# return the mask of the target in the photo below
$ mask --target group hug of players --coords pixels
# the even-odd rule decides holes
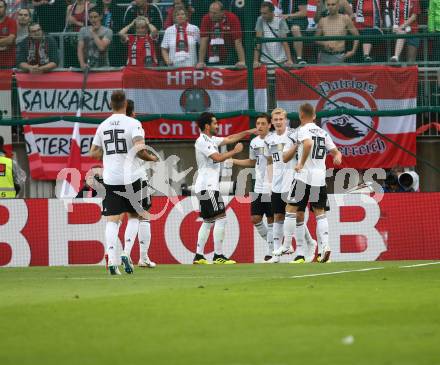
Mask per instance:
[[[213,225],[214,255],[213,264],[235,264],[236,262],[224,255],[223,246],[227,221],[224,202],[220,193],[220,163],[230,159],[234,165],[255,168],[255,186],[252,194],[251,211],[252,221],[256,229],[267,243],[267,252],[264,258],[265,263],[279,263],[281,255],[294,254],[293,263],[314,262],[317,246],[318,250],[316,261],[324,263],[329,260],[331,252],[328,241],[328,222],[325,214],[328,209],[325,160],[327,153],[331,154],[335,165],[341,164],[341,154],[327,133],[313,122],[316,116],[313,106],[306,103],[299,107],[300,126],[295,129],[289,129],[286,110],[279,108],[274,109],[270,115],[262,114],[256,118],[256,128],[225,137],[218,137],[219,124],[214,114],[205,112],[197,119],[200,135],[194,144],[198,171],[194,189],[200,205],[200,215],[203,221],[198,232],[194,264],[211,264],[204,256],[204,249]],[[89,155],[103,161],[103,181],[105,189],[102,214],[107,218],[105,234],[109,273],[113,275],[120,275],[119,266],[120,261],[126,273],[132,274],[134,269],[130,256],[131,251],[137,235],[140,251],[139,267],[156,267],[147,255],[151,239],[150,214],[151,201],[145,171],[145,161],[155,162],[159,159],[153,154],[149,153],[145,145],[145,133],[140,122],[134,118],[133,105],[129,105],[123,91],[114,91],[111,98],[113,114],[98,126]],[[311,236],[304,221],[305,212],[309,205],[316,217],[318,243]],[[125,243],[121,256],[117,257],[117,245],[119,228],[124,214],[129,215],[124,237]],[[241,160],[232,158],[243,150],[243,146],[239,141],[251,134],[257,135],[250,143],[249,159]],[[235,144],[232,150],[220,154],[219,146]],[[296,239],[296,251],[292,247],[292,238]],[[262,220],[265,215],[267,224]]]
[[[267,244],[267,252],[264,258],[265,263],[278,263],[282,255],[291,254],[295,255],[291,263],[303,263],[317,261],[323,263],[328,262],[331,252],[328,240],[328,223],[325,211],[329,210],[326,185],[326,168],[325,161],[327,153],[331,154],[335,165],[341,164],[342,155],[336,147],[328,133],[314,123],[316,117],[314,107],[307,103],[300,106],[299,111],[300,127],[293,129],[288,127],[287,112],[283,109],[277,108],[272,111],[271,116],[263,113],[256,118],[256,128],[223,138],[217,137],[218,123],[214,115],[206,112],[197,120],[201,133],[195,144],[198,174],[195,186],[195,192],[200,202],[200,214],[204,221],[198,232],[197,249],[193,264],[209,264],[208,260],[204,257],[204,248],[213,224],[214,252],[213,264],[233,264],[236,262],[223,255],[223,241],[226,222],[225,207],[219,192],[220,162],[231,158],[233,165],[255,168],[255,183],[251,198],[251,211],[252,221],[256,229]],[[250,134],[257,134],[250,144],[249,158],[241,160],[232,158],[244,148],[239,142],[230,152],[219,153],[219,146],[234,143]],[[316,217],[318,243],[312,238],[305,222],[305,212],[309,205]],[[296,251],[292,246],[293,237],[296,241]],[[265,215],[267,224],[262,220]]]

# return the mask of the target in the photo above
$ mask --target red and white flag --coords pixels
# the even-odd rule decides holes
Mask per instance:
[[[330,67],[322,66],[292,71],[300,78],[305,81],[342,108],[355,110],[370,111],[397,111],[406,109],[417,108],[417,84],[418,74],[417,67],[405,67],[399,68],[384,66],[339,66]],[[389,168],[399,165],[404,166],[415,166],[416,159],[373,130],[376,130],[401,146],[415,154],[416,150],[416,115],[371,117],[367,116],[354,117],[344,114],[321,118],[321,127],[328,132],[343,155],[343,167],[349,167],[363,169],[376,167]],[[324,111],[331,111],[337,107],[322,97],[315,91],[301,84],[298,80],[279,69],[276,72],[276,88],[277,106],[285,109],[289,112],[298,112],[299,106],[305,102],[309,102],[315,107],[317,112]]]
[[[60,171],[60,177],[64,180],[59,194],[60,198],[75,198],[81,188],[82,179],[81,158],[81,151],[79,146],[80,136],[79,129],[80,131],[80,124],[77,122],[75,122],[71,140],[70,145],[70,153],[67,164],[67,168]]]

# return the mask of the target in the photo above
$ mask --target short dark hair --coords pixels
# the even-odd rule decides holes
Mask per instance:
[[[133,115],[134,109],[134,101],[130,99],[127,99],[126,115],[130,117]]]
[[[126,98],[125,94],[123,90],[114,90],[111,96],[111,101],[112,109],[116,110],[120,110],[123,107],[126,100]]]
[[[212,119],[216,117],[215,116],[213,113],[207,112],[203,112],[199,117],[197,120],[197,123],[201,131],[204,131],[205,127],[208,123],[209,126],[212,122]]]
[[[88,10],[89,15],[93,12],[99,14],[97,15],[102,16],[102,13],[99,11],[101,10],[96,7],[94,7]]]
[[[269,124],[271,123],[271,119],[270,115],[269,115],[266,113],[261,113],[257,115],[255,121],[261,118],[267,119],[266,120],[268,123]]]
[[[275,11],[275,7],[274,7],[273,3],[265,1],[261,4],[260,9],[264,7],[268,8],[271,12],[274,12]]]
[[[314,116],[315,114],[315,108],[309,103],[304,103],[303,105],[302,103],[299,109],[301,113],[302,112],[306,117],[310,117],[310,118]]]

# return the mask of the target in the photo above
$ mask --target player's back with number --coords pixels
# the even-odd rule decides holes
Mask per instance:
[[[299,127],[297,131],[297,139],[299,143],[298,156],[298,160],[301,160],[303,152],[304,146],[302,142],[307,139],[312,140],[312,147],[309,155],[305,162],[303,169],[296,174],[295,178],[304,182],[312,186],[325,186],[326,168],[325,159],[326,161],[327,152],[337,147],[336,146],[327,132],[315,124],[313,123],[308,123]]]
[[[112,185],[121,185],[131,183],[142,177],[138,171],[141,167],[142,161],[136,158],[131,159],[130,165],[131,176],[127,176],[124,182],[124,164],[127,163],[127,155],[134,145],[132,140],[136,137],[144,137],[144,131],[139,121],[123,114],[113,114],[98,126],[93,144],[101,146],[103,150],[103,163],[104,167],[103,174],[104,183]]]

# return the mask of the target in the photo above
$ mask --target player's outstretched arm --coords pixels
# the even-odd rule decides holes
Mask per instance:
[[[336,148],[333,149],[328,152],[332,155],[333,159],[333,163],[336,165],[340,165],[342,162],[342,155],[340,151]]]
[[[213,161],[218,162],[223,162],[228,159],[229,159],[234,156],[234,155],[239,153],[243,150],[243,146],[242,143],[237,143],[233,150],[223,153],[219,153],[217,152],[210,155],[209,156]]]
[[[103,155],[103,151],[102,148],[96,145],[92,144],[91,148],[89,152],[90,156],[95,159],[100,160],[102,160]]]
[[[283,153],[283,162],[286,163],[290,161],[294,157],[297,150],[297,144],[294,144],[294,145]]]
[[[254,128],[242,132],[225,137],[219,146],[231,144],[235,143],[241,140],[249,135],[254,134],[255,134],[256,130],[256,128]]]
[[[231,160],[233,164],[234,165],[242,167],[255,167],[256,163],[256,160],[248,159],[233,159]]]

